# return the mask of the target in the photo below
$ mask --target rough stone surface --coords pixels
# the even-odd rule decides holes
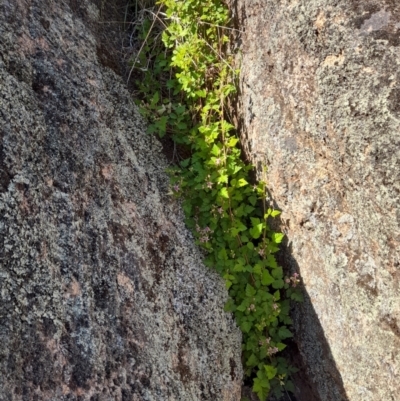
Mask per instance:
[[[122,81],[114,72],[99,62],[99,40],[92,29],[99,13],[95,5],[88,1],[16,0],[0,0],[0,303],[0,401],[66,400],[71,401],[175,401],[204,400],[239,401],[242,372],[240,363],[241,337],[231,316],[222,310],[227,295],[222,280],[202,265],[201,257],[184,225],[180,205],[168,195],[168,181],[164,171],[166,165],[157,142],[145,134],[144,126]]]
[[[230,4],[238,27],[243,31],[241,38],[240,123],[248,156],[259,168],[264,162],[268,166],[267,179],[273,200],[282,210],[282,229],[287,233],[288,243],[285,257],[287,266],[300,272],[305,286],[306,302],[298,308],[296,315],[296,340],[320,400],[394,401],[399,399],[400,389],[400,195],[400,2],[392,0],[231,0]]]

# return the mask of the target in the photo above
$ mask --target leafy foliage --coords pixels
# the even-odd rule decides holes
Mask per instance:
[[[278,396],[284,387],[291,390],[290,373],[295,370],[279,354],[286,346],[283,341],[293,336],[288,327],[292,324],[289,314],[290,299],[301,302],[298,276],[285,277],[283,270],[277,263],[275,256],[284,235],[271,230],[267,222],[281,213],[266,206],[266,182],[251,185],[250,173],[253,168],[242,160],[238,137],[233,126],[226,118],[226,99],[236,91],[237,72],[231,67],[233,63],[230,56],[224,56],[225,45],[229,40],[229,13],[221,0],[159,0],[158,7],[150,12],[138,29],[144,44],[132,67],[141,73],[137,83],[143,99],[140,103],[142,112],[150,121],[149,131],[162,137],[168,135],[177,143],[190,149],[191,155],[170,169],[172,193],[182,198],[188,226],[192,229],[198,244],[206,250],[206,264],[219,272],[225,281],[230,297],[225,309],[234,313],[238,324],[243,333],[243,362],[246,375],[254,378],[253,389],[263,401],[272,389]]]

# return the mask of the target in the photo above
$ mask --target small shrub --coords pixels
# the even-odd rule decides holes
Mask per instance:
[[[218,271],[225,281],[230,297],[225,309],[234,313],[237,322],[243,333],[243,363],[246,376],[253,377],[253,389],[263,401],[271,390],[279,396],[283,389],[292,390],[290,375],[294,370],[279,353],[286,347],[284,341],[293,336],[288,327],[292,324],[289,314],[290,300],[301,301],[298,276],[285,277],[282,267],[278,265],[275,255],[285,235],[271,230],[268,221],[281,213],[266,206],[266,182],[251,183],[250,174],[253,167],[245,164],[241,156],[238,137],[233,126],[226,118],[226,103],[229,96],[235,93],[238,71],[232,67],[233,61],[224,51],[229,39],[229,12],[221,0],[160,0],[157,6],[142,10],[141,23],[137,25],[138,36],[143,41],[139,52],[132,62],[132,72],[139,76],[137,84],[142,100],[138,102],[144,115],[149,121],[149,131],[162,137],[168,135],[178,144],[190,149],[190,157],[178,158],[175,166],[169,169],[172,194],[182,198],[187,224],[192,230],[198,243],[207,253],[204,263]]]

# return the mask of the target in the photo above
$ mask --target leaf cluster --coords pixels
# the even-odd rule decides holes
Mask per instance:
[[[270,228],[269,220],[279,215],[279,211],[266,207],[266,182],[252,183],[250,177],[252,167],[243,161],[236,131],[226,117],[226,99],[236,91],[237,73],[230,57],[225,55],[225,47],[229,39],[229,12],[221,0],[159,0],[159,11],[153,13],[153,18],[142,24],[140,34],[146,41],[142,52],[136,59],[133,67],[142,72],[137,82],[141,97],[141,112],[150,120],[149,131],[162,137],[168,134],[176,142],[190,147],[191,154],[169,170],[173,195],[182,197],[187,225],[192,229],[198,244],[206,250],[206,264],[218,271],[225,281],[230,297],[225,309],[233,313],[243,333],[243,362],[246,375],[253,378],[253,389],[263,401],[271,390],[279,396],[283,389],[292,390],[290,375],[294,370],[279,353],[286,347],[284,341],[293,336],[288,327],[293,323],[289,315],[290,299],[301,301],[297,276],[285,277],[282,267],[278,265],[275,255],[284,236]],[[150,27],[157,25],[154,34],[149,36]]]

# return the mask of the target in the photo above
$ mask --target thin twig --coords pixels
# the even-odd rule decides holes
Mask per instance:
[[[147,41],[155,23],[156,19],[154,19],[146,36],[140,48],[138,53],[135,58],[131,69],[128,76],[127,83],[129,82],[131,75],[134,69],[140,55]],[[159,13],[162,6],[161,4],[157,12],[157,14]]]
[[[289,394],[286,389],[285,387],[284,389],[286,393],[289,398],[290,401],[292,401],[292,400]]]
[[[230,28],[225,26],[221,26],[219,25],[213,24],[200,20],[198,20],[198,23],[201,24],[205,24],[207,25],[216,27],[224,29],[236,31],[242,33],[244,33],[245,32],[238,29],[232,28]]]

